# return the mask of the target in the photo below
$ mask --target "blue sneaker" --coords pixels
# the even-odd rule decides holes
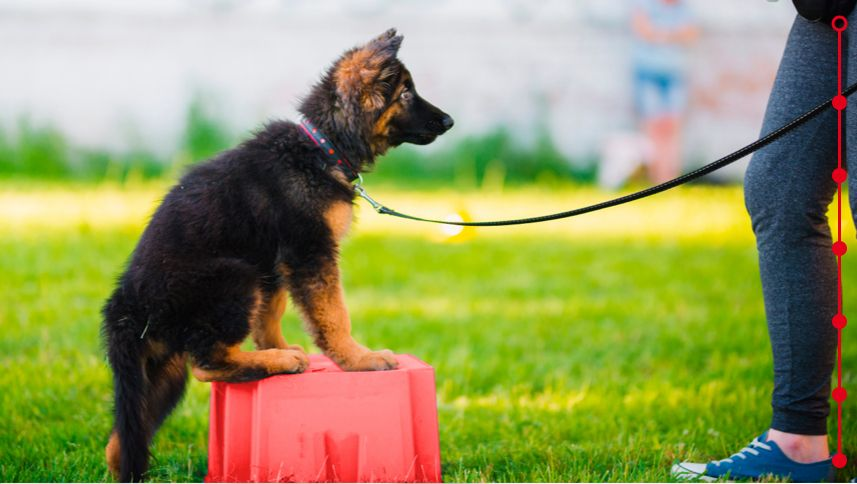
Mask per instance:
[[[807,464],[795,462],[786,456],[775,442],[767,441],[767,431],[740,451],[728,458],[706,464],[699,463],[683,462],[672,467],[671,473],[674,478],[685,480],[690,479],[712,481],[719,479],[740,480],[755,480],[771,476],[778,479],[789,479],[795,482],[826,482],[834,480],[834,471],[831,459]]]

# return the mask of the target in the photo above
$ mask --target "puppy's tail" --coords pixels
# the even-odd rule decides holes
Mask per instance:
[[[149,456],[148,445],[151,431],[144,415],[145,396],[145,383],[143,373],[143,341],[134,321],[128,316],[113,319],[112,300],[104,308],[104,334],[107,345],[108,359],[113,370],[114,392],[114,413],[115,417],[114,430],[118,435],[119,445],[119,458],[118,481],[123,482],[141,482],[147,469]]]

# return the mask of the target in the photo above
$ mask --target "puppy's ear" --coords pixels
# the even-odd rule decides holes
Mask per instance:
[[[336,64],[334,72],[334,79],[338,94],[346,103],[359,106],[363,109],[369,111],[380,109],[385,104],[384,93],[391,88],[389,82],[397,73],[399,66],[396,57],[403,38],[395,29],[391,29],[362,46],[351,50],[345,53]]]
[[[391,28],[368,43],[364,48],[374,51],[376,55],[390,59],[395,58],[403,40],[403,36],[397,34],[396,28]]]

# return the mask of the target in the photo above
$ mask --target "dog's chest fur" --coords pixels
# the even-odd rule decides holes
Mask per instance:
[[[338,242],[347,234],[350,228],[353,217],[353,204],[341,201],[334,201],[325,213],[325,220],[332,234],[334,240]]]

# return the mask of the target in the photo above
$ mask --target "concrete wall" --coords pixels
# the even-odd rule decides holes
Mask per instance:
[[[8,129],[21,114],[56,125],[77,144],[118,148],[141,144],[168,155],[175,147],[192,94],[202,91],[213,100],[212,108],[237,132],[247,132],[265,118],[294,116],[295,101],[340,52],[395,25],[406,37],[400,56],[414,73],[420,93],[455,116],[454,136],[482,133],[498,125],[510,126],[524,141],[531,139],[537,125],[546,125],[565,154],[579,158],[596,154],[609,135],[633,128],[629,75],[628,1],[622,0],[432,0],[338,0],[176,1],[118,2],[107,0],[0,0],[0,120]],[[766,99],[794,13],[790,2],[757,0],[692,0],[704,34],[692,50],[692,93],[686,140],[688,160],[709,160],[756,137]]]

